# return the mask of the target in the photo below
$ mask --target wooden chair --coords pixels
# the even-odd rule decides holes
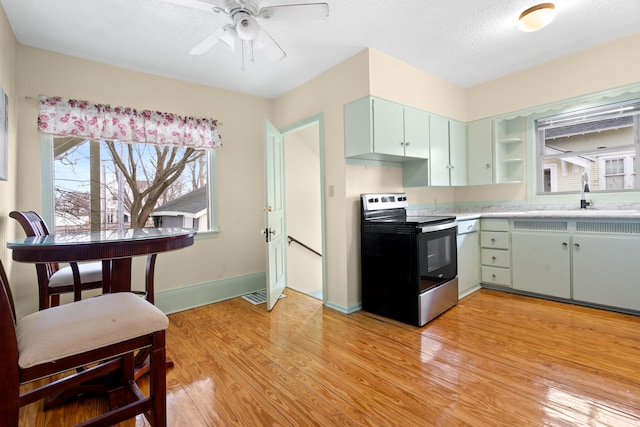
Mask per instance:
[[[4,268],[0,261],[0,340],[2,347],[0,364],[0,426],[18,427],[19,408],[57,393],[68,392],[70,388],[80,387],[91,379],[91,391],[95,389],[95,381],[110,373],[109,379],[119,378],[114,390],[110,384],[110,411],[81,424],[88,426],[104,426],[111,425],[144,413],[152,426],[166,426],[166,396],[165,331],[168,326],[168,318],[153,305],[132,293],[124,292],[104,295],[39,311],[16,320],[14,304]],[[143,395],[134,379],[134,350],[150,348],[150,389],[148,398]],[[21,394],[20,385],[72,370],[78,367],[86,367],[80,371]]]
[[[69,266],[61,268],[58,263],[36,264],[39,292],[39,309],[42,310],[51,306],[59,306],[60,295],[73,292],[75,301],[81,300],[81,292],[85,290],[102,288],[102,262],[92,262],[79,264],[72,262]],[[50,231],[40,215],[32,211],[13,211],[8,215],[19,222],[28,237],[49,235]]]

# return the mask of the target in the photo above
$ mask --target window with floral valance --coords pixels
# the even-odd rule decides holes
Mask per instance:
[[[177,114],[146,110],[139,110],[129,107],[113,107],[107,104],[97,104],[86,101],[57,97],[39,96],[39,105],[38,128],[41,133],[57,136],[73,136],[91,139],[116,140],[129,143],[134,142],[149,143],[159,145],[173,145],[203,149],[215,149],[221,147],[222,143],[217,128],[217,120],[206,118],[184,117]]]
[[[49,193],[42,205],[52,207],[52,213],[46,218],[54,225],[56,232],[66,232],[151,227],[191,228],[200,231],[217,231],[215,212],[215,150],[222,145],[216,120],[208,118],[183,117],[176,114],[91,103],[87,101],[56,97],[39,96],[38,130],[49,160],[43,166],[43,174],[53,179],[43,187],[43,193]]]

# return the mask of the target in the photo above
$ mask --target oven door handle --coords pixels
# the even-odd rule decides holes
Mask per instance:
[[[447,223],[443,224],[429,225],[421,227],[421,233],[426,233],[445,230],[451,229],[457,227],[457,221]]]

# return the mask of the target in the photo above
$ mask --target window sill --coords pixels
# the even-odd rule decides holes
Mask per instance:
[[[204,231],[197,231],[195,238],[198,240],[208,239],[217,238],[220,232],[220,228],[216,228],[216,229]]]

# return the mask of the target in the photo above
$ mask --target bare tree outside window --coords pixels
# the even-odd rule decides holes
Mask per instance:
[[[91,141],[79,138],[55,138],[54,142],[55,206],[56,232],[64,232],[103,229],[153,227],[156,222],[152,217],[152,210],[205,186],[208,180],[207,152],[186,147],[162,146],[150,144],[126,144],[115,141]]]

